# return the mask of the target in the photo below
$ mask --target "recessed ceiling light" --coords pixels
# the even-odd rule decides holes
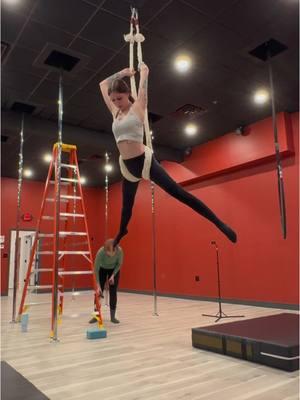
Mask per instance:
[[[27,169],[24,169],[23,173],[24,177],[28,177],[26,178],[32,177],[33,173],[34,172],[30,169],[26,168]]]
[[[43,158],[45,162],[50,163],[52,160],[52,154],[48,153],[46,153]]]
[[[107,173],[111,172],[113,169],[112,165],[110,164],[106,164],[104,168]]]
[[[188,136],[192,136],[196,134],[198,130],[198,129],[197,125],[193,124],[194,123],[191,123],[187,124],[185,128],[185,132]]]
[[[262,104],[266,103],[269,99],[269,93],[268,91],[264,89],[259,89],[261,90],[257,90],[254,95],[254,102],[257,104]]]
[[[192,61],[190,57],[186,55],[180,55],[175,58],[175,60],[174,65],[178,72],[183,73],[187,72],[190,68],[192,63]]]

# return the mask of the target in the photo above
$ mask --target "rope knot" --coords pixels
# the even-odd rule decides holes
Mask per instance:
[[[142,33],[137,33],[136,35],[135,33],[134,39],[137,43],[141,43],[145,41],[145,39],[144,35],[140,34]]]
[[[135,39],[133,34],[131,33],[126,34],[124,36],[124,40],[127,42],[132,43],[130,44],[134,43]]]

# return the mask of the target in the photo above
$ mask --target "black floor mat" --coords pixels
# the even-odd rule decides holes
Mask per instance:
[[[48,400],[50,399],[41,392],[31,383],[13,368],[5,361],[1,361],[1,400]]]

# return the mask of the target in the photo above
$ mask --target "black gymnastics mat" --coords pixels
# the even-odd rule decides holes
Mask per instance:
[[[19,373],[7,363],[5,361],[1,361],[1,400],[49,400],[49,398],[42,393],[38,389]]]
[[[291,372],[299,369],[299,315],[291,313],[281,313],[281,314],[228,323],[212,325],[204,327],[192,328],[192,343],[193,347],[215,352],[239,358]]]

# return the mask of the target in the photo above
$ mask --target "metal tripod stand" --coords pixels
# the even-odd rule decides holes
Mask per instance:
[[[243,315],[239,315],[231,316],[227,315],[222,311],[221,294],[220,276],[219,265],[219,250],[216,241],[212,241],[211,244],[215,246],[216,254],[217,268],[217,272],[218,292],[218,296],[219,310],[217,314],[213,315],[206,314],[202,314],[203,316],[212,317],[216,318],[215,322],[218,322],[220,319],[225,318],[241,318],[245,316]]]

